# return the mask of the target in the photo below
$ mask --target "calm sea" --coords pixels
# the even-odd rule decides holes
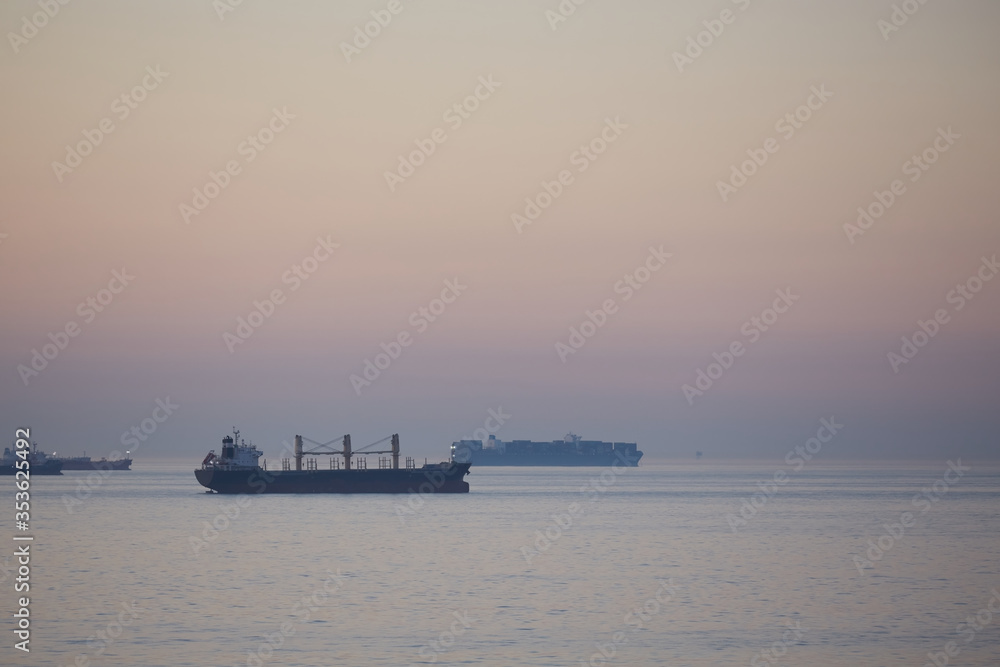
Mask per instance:
[[[113,473],[88,490],[85,471],[32,480],[31,654],[13,649],[14,572],[3,572],[0,599],[6,618],[0,665],[252,665],[850,665],[1000,665],[1000,470],[977,466],[947,473],[948,466],[808,466],[798,472],[785,465],[649,465],[629,470],[473,468],[468,496],[221,496],[202,492],[189,465],[146,464],[139,460],[134,471]],[[0,529],[13,546],[13,480],[7,480]]]

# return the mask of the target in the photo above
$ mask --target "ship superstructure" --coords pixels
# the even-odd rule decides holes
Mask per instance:
[[[62,463],[58,460],[49,457],[38,446],[34,441],[31,445],[30,452],[25,448],[16,451],[9,447],[4,449],[3,456],[0,460],[0,475],[15,475],[18,470],[24,470],[30,475],[61,475]],[[28,460],[28,467],[18,467],[18,461]]]

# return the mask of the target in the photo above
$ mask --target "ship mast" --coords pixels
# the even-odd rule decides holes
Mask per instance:
[[[399,455],[400,447],[398,434],[394,434],[365,446],[355,452],[352,448],[351,436],[347,434],[340,438],[336,438],[325,443],[320,443],[299,435],[295,435],[294,440],[295,471],[302,471],[302,460],[305,455],[314,455],[343,456],[346,470],[352,470],[352,458],[358,454],[392,454],[392,469],[399,469]],[[391,440],[391,448],[387,450],[373,450],[367,449],[387,441]],[[331,449],[331,445],[338,439],[342,441],[342,450]],[[305,450],[302,444],[306,441],[317,447],[311,450]]]

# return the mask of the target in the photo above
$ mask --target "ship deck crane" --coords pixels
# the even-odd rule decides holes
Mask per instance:
[[[356,451],[351,450],[351,436],[347,434],[324,443],[320,443],[300,435],[295,435],[294,444],[295,470],[302,471],[302,459],[304,455],[315,455],[344,456],[345,469],[351,470],[352,457],[358,454],[392,454],[392,469],[399,469],[399,434],[394,434],[372,443]],[[391,448],[387,450],[371,450],[367,448],[375,446],[391,440]],[[331,449],[331,445],[338,440],[342,440],[342,450]],[[303,450],[303,441],[316,446],[311,450]]]

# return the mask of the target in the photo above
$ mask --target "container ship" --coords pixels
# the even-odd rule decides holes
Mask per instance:
[[[62,462],[62,470],[130,470],[132,460],[129,456],[130,452],[126,452],[126,456],[122,458],[109,460],[103,457],[99,461],[94,461],[84,453],[84,456],[76,457],[49,457],[53,460]]]
[[[258,463],[263,453],[252,444],[240,439],[240,432],[234,428],[233,436],[224,436],[219,456],[212,449],[195,472],[198,482],[213,492],[226,494],[248,493],[469,493],[469,485],[464,479],[472,464],[450,461],[437,464],[425,464],[418,468],[411,457],[406,457],[403,469],[399,465],[399,435],[395,434],[356,451],[352,450],[350,435],[342,436],[342,449],[333,449],[332,444],[341,438],[325,443],[318,443],[296,434],[294,441],[294,470],[288,457],[282,460],[281,470],[267,470],[266,459],[263,467]],[[379,458],[379,468],[368,469],[367,454],[389,454]],[[320,469],[316,459],[305,456],[329,455],[329,469]],[[377,451],[367,449],[391,441],[390,449]],[[304,450],[304,440],[316,446],[311,450]]]
[[[4,448],[3,457],[0,461],[0,475],[15,475],[18,470],[17,461],[27,460],[30,466],[23,470],[30,475],[61,475],[62,463],[58,460],[50,458],[39,448],[36,443],[32,443],[30,452],[21,457],[11,447]]]
[[[636,443],[589,441],[570,433],[562,439],[549,442],[538,442],[525,440],[499,441],[491,434],[486,442],[478,440],[460,440],[451,445],[451,461],[471,463],[480,466],[604,466],[619,465],[636,468],[644,453],[638,450]]]

